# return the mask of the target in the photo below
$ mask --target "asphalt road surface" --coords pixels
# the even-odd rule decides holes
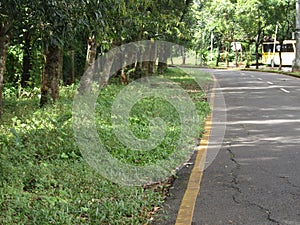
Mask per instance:
[[[208,149],[208,157],[195,207],[192,225],[225,225],[229,224],[268,225],[278,224],[287,225],[300,225],[300,79],[276,74],[245,71],[235,71],[207,70],[214,75],[220,86],[216,91],[224,97],[222,108],[216,95],[213,120],[213,128],[222,125],[225,129],[224,139],[219,139],[221,141],[217,156],[212,158]],[[183,170],[170,193],[170,196],[166,203],[166,217],[163,224],[175,224],[176,216],[184,190],[186,186],[188,169]],[[210,145],[219,136],[223,136],[221,131],[210,137]],[[218,119],[218,114],[222,114],[226,113],[226,122]]]

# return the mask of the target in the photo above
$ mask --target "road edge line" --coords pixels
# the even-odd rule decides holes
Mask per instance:
[[[214,84],[212,89],[212,93],[210,95],[210,100],[211,112],[206,119],[204,128],[205,132],[197,149],[197,153],[196,158],[194,164],[194,168],[192,169],[185,193],[182,199],[177,216],[175,225],[185,225],[192,224],[195,207],[196,202],[199,191],[204,170],[208,145],[209,143],[210,134],[212,126],[213,111],[214,107],[215,96],[216,80],[212,74]]]

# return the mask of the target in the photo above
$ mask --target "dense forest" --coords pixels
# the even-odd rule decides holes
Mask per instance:
[[[130,131],[140,139],[147,139],[151,133],[150,125],[157,117],[162,118],[166,125],[165,139],[152,151],[136,151],[121,143],[113,130],[115,125],[111,121],[111,109],[116,97],[125,87],[132,88],[131,83],[141,78],[157,77],[171,81],[183,88],[194,103],[197,111],[199,123],[194,123],[198,137],[202,136],[204,120],[210,111],[204,91],[210,80],[207,74],[197,73],[198,80],[181,70],[168,67],[176,57],[180,57],[180,64],[186,64],[187,53],[193,52],[196,56],[196,63],[201,66],[233,63],[238,66],[239,52],[232,50],[232,43],[241,42],[243,49],[243,64],[259,64],[262,41],[273,40],[276,27],[278,28],[277,38],[279,42],[291,38],[295,28],[296,0],[282,0],[138,0],[6,0],[0,0],[0,199],[0,224],[150,224],[154,219],[154,214],[162,205],[169,182],[150,188],[146,186],[130,187],[117,184],[110,179],[106,179],[86,164],[76,142],[72,124],[74,97],[81,89],[84,82],[80,82],[88,70],[95,65],[97,60],[107,56],[106,62],[110,62],[109,73],[122,59],[109,58],[109,52],[127,44],[148,41],[154,43],[151,60],[142,61],[134,58],[132,63],[123,67],[123,64],[107,79],[95,106],[95,112],[98,135],[113,157],[126,164],[142,166],[165,160],[176,151],[183,127],[180,123],[185,111],[178,111],[176,107],[158,97],[151,98],[147,96],[135,105],[129,115]],[[156,41],[175,44],[178,48],[161,51],[157,48]]]

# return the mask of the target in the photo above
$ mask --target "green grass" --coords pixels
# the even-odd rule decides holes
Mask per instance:
[[[164,187],[153,189],[146,189],[142,187],[129,187],[116,184],[104,178],[85,162],[76,144],[72,127],[72,107],[76,86],[61,87],[60,100],[53,105],[40,109],[38,103],[39,97],[37,93],[17,99],[13,93],[6,89],[4,99],[4,112],[0,127],[0,224],[150,224],[153,216],[153,211],[162,205],[164,198]],[[173,151],[180,132],[180,122],[178,114],[172,105],[160,98],[146,98],[136,104],[133,108],[130,115],[130,124],[132,132],[139,138],[147,138],[149,134],[149,121],[155,117],[161,117],[167,124],[166,139],[154,151],[132,151],[119,142],[118,138],[114,135],[110,117],[110,108],[115,97],[123,87],[117,81],[113,82],[101,91],[96,109],[96,118],[99,136],[114,157],[124,162],[134,165],[144,165],[153,163],[157,160],[165,159]],[[167,71],[164,77],[179,83],[189,93],[197,108],[200,120],[198,133],[200,138],[203,131],[203,123],[210,110],[208,104],[202,100],[206,97],[192,77],[177,69],[172,69]]]

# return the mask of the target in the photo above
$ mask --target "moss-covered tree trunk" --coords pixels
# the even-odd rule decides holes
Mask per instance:
[[[44,106],[46,104],[50,103],[51,101],[55,102],[58,99],[59,95],[59,81],[61,77],[62,71],[62,60],[61,53],[62,55],[61,49],[57,46],[53,45],[49,45],[47,49],[45,49],[44,55],[45,59],[42,80],[41,95],[40,106]]]

